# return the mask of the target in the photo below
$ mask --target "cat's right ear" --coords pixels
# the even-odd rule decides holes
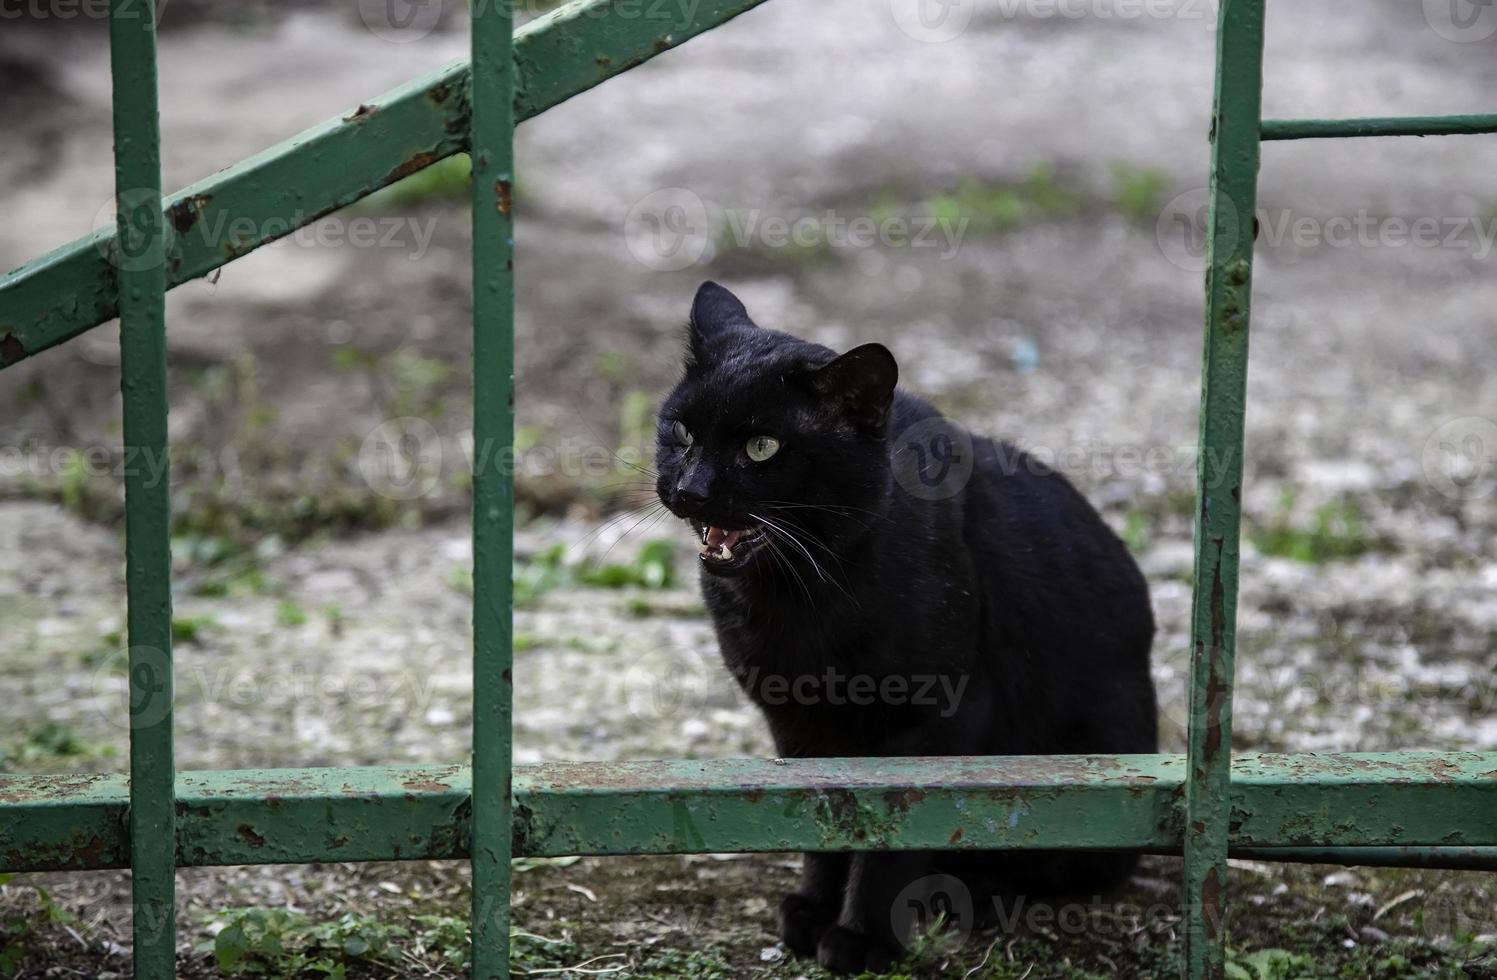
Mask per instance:
[[[704,360],[706,350],[713,340],[728,331],[737,328],[754,326],[743,303],[731,291],[712,281],[705,281],[698,289],[693,304],[689,326],[689,339],[692,358],[699,363]]]

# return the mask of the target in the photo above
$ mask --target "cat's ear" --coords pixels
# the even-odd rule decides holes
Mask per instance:
[[[870,432],[881,432],[888,416],[898,378],[898,365],[891,352],[881,344],[869,343],[851,350],[811,373],[811,380],[814,390],[826,397],[838,400],[859,426]]]
[[[729,290],[712,281],[705,281],[699,288],[694,299],[689,326],[689,337],[692,356],[701,362],[706,348],[714,338],[731,329],[754,326],[743,303]]]

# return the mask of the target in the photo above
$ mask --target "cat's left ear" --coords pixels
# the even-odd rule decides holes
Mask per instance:
[[[689,326],[689,338],[692,355],[698,361],[702,360],[711,342],[720,335],[737,328],[755,327],[743,303],[728,289],[712,281],[706,281],[701,284],[694,299]]]
[[[887,419],[898,378],[898,365],[891,352],[881,344],[869,343],[853,349],[814,371],[811,375],[812,386],[819,394],[839,401],[857,424],[867,432],[881,432]]]

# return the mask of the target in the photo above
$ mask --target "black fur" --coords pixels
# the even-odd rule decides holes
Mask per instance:
[[[1156,708],[1148,661],[1154,629],[1146,583],[1123,544],[1067,480],[1009,446],[972,436],[970,476],[948,486],[912,484],[895,473],[932,476],[930,432],[960,432],[920,398],[895,387],[898,367],[887,349],[873,343],[843,354],[758,326],[728,290],[707,282],[693,306],[685,376],[662,405],[657,456],[659,497],[696,529],[770,527],[726,562],[703,556],[702,583],[725,663],[763,712],[783,757],[1150,753],[1156,750]],[[889,908],[904,886],[938,870],[960,874],[983,896],[978,877],[1009,893],[1097,892],[1125,879],[1137,861],[1132,855],[966,852],[948,869],[936,853],[806,854],[802,886],[780,906],[780,936],[789,947],[843,973],[886,968],[901,951]],[[903,677],[905,696],[848,697],[854,676],[881,685]],[[779,451],[761,463],[746,456],[747,440],[764,434],[780,441]],[[917,704],[913,687],[928,682],[931,695]],[[828,678],[844,679],[840,699]]]

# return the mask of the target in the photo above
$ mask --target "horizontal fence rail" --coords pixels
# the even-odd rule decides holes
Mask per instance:
[[[1265,120],[1261,125],[1261,138],[1266,141],[1324,138],[1349,138],[1399,136],[1475,135],[1497,133],[1497,114],[1355,118],[1327,120],[1300,119],[1292,120]]]
[[[551,764],[514,770],[514,856],[593,855],[867,849],[1122,848],[1179,854],[1183,840],[1185,756],[808,760],[731,760]],[[1231,764],[1229,844],[1235,857],[1352,864],[1497,868],[1497,752],[1453,753],[1239,755]],[[471,847],[471,771],[467,766],[181,772],[176,781],[179,867],[464,858]],[[123,775],[91,776],[0,775],[0,870],[88,870],[128,866],[128,779]]]
[[[460,61],[414,80],[186,188],[163,201],[169,234],[166,274],[168,288],[205,275],[239,257],[468,147],[471,79],[468,61]],[[690,5],[669,5],[669,20],[616,11],[614,0],[590,0],[566,5],[514,31],[515,122],[527,120],[761,4],[765,0],[700,0]],[[107,229],[73,242],[0,277],[0,369],[69,340],[118,315],[114,229]]]

